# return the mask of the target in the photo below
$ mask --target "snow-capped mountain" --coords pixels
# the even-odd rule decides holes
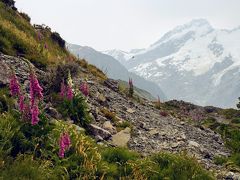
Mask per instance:
[[[124,66],[111,56],[101,53],[90,47],[71,44],[67,44],[67,48],[74,54],[80,58],[82,58],[88,61],[89,63],[94,65],[100,69],[107,74],[107,76],[113,79],[127,81],[127,83],[129,78],[132,78],[134,85],[135,86],[146,91],[147,91],[153,95],[151,96],[155,97],[160,96],[161,100],[166,100],[166,97],[159,86],[155,83],[147,80],[134,73],[128,71]]]
[[[214,29],[205,19],[198,19],[186,24],[175,28],[171,31],[167,33],[159,40],[146,49],[131,55],[134,58],[127,58],[124,65],[131,71],[147,79],[157,83],[164,91],[168,98],[173,99],[181,99],[202,105],[213,105],[223,107],[235,107],[237,99],[240,95],[240,28],[236,28],[232,30],[226,30]]]

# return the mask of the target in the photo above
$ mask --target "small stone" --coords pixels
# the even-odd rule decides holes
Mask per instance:
[[[99,94],[98,99],[98,101],[103,102],[107,101],[106,100],[105,96],[103,94]]]
[[[200,146],[197,142],[193,141],[189,141],[188,143],[190,147],[191,146],[194,147],[199,148]]]
[[[127,112],[131,114],[135,112],[136,111],[130,108],[129,109],[128,107]]]
[[[114,126],[112,125],[110,121],[106,121],[105,123],[104,121],[103,128],[110,131],[115,131],[116,130]]]
[[[104,129],[101,129],[103,128],[97,126],[93,124],[90,124],[88,127],[89,131],[93,134],[92,135],[96,137],[96,136],[100,136],[105,140],[109,139],[111,137],[111,133],[108,131]]]
[[[181,121],[180,124],[183,125],[186,123],[183,121]]]
[[[158,135],[159,133],[160,132],[156,129],[152,129],[154,130],[150,130],[149,133],[149,134],[153,136],[154,135]]]
[[[171,146],[173,148],[177,148],[179,145],[179,143],[172,143]]]
[[[234,174],[233,172],[229,172],[226,174],[226,178],[224,179],[233,180]]]

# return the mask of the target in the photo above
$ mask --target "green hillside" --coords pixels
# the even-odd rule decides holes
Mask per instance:
[[[55,32],[51,32],[51,28],[44,26],[32,26],[30,22],[30,18],[24,13],[20,13],[14,8],[4,3],[6,1],[2,0],[0,2],[0,51],[4,53],[9,55],[20,56],[24,57],[28,59],[32,62],[38,65],[42,66],[46,66],[47,63],[53,64],[65,60],[69,59],[71,56],[65,48],[65,41],[61,38],[59,34]]]

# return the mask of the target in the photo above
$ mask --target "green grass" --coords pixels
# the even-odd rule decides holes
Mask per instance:
[[[121,179],[119,178],[129,179],[212,179],[211,174],[202,168],[195,159],[184,155],[177,155],[164,153],[160,153],[147,157],[142,157],[137,153],[124,148],[105,147],[97,145],[93,140],[81,132],[79,132],[74,124],[69,124],[60,120],[52,122],[43,115],[41,115],[39,125],[33,126],[21,120],[21,116],[8,112],[4,112],[0,117],[0,179],[13,179],[17,178],[24,179],[75,179],[79,178],[98,179],[102,178],[107,179]],[[71,138],[71,145],[70,149],[66,151],[64,159],[58,158],[59,144],[59,137],[62,132],[68,132]]]
[[[15,56],[20,55],[28,59],[35,64],[41,67],[44,67],[48,64],[54,64],[63,61],[70,60],[71,56],[66,49],[61,47],[53,38],[51,38],[52,33],[49,28],[45,28],[37,31],[30,23],[25,16],[7,7],[0,1],[0,51],[6,54]],[[42,34],[42,40],[38,40],[38,33]],[[46,50],[44,47],[46,43],[48,47]]]

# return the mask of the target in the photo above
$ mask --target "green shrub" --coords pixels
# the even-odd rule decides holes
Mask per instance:
[[[130,151],[124,148],[107,148],[102,152],[102,156],[103,160],[107,161],[109,163],[117,163],[121,165],[125,164],[127,161],[131,160],[135,160],[140,156],[137,153]]]
[[[15,7],[15,1],[13,0],[0,0],[7,5],[7,6],[12,8]]]
[[[100,110],[109,121],[110,119],[113,123],[117,123],[119,120],[114,112],[112,112],[109,110],[105,108],[101,108]]]
[[[12,144],[11,140],[14,136],[20,129],[20,127],[19,122],[9,113],[4,114],[0,115],[0,157],[4,158],[5,157],[10,154],[14,146],[14,144]]]
[[[49,161],[38,160],[34,160],[34,157],[30,155],[19,155],[16,160],[15,160],[11,163],[5,165],[0,174],[0,179],[9,179],[13,180],[22,179],[35,179],[39,180],[52,179],[58,179],[54,171],[54,169],[51,162]]]
[[[101,153],[103,161],[107,162],[106,163],[107,169],[106,175],[107,179],[117,179],[122,177],[126,177],[132,174],[132,168],[128,162],[136,160],[139,158],[139,155],[136,153],[124,148],[106,148]]]
[[[58,43],[60,47],[65,48],[65,40],[63,40],[59,34],[60,33],[54,32],[51,34],[51,38],[54,39],[52,40]]]
[[[128,127],[131,129],[132,129],[133,125],[128,121],[124,121],[122,122],[118,122],[116,123],[117,131],[120,131]]]
[[[70,70],[71,77],[73,78],[77,76],[79,72],[79,67],[78,63],[71,61],[69,62],[60,64],[55,67],[53,67],[50,69],[49,69],[48,73],[44,78],[43,76],[43,80],[45,83],[46,90],[48,91],[47,94],[50,94],[56,92],[60,92],[61,86],[62,81],[66,82],[68,77],[68,73]]]
[[[1,88],[0,91],[0,113],[6,112],[12,109],[14,105],[14,101],[10,96],[8,92],[8,88]]]
[[[214,163],[217,165],[222,165],[226,163],[227,162],[227,158],[222,156],[215,156],[214,159]]]
[[[28,16],[29,15],[23,12],[18,13],[27,21],[30,22],[31,20],[32,19]]]
[[[233,119],[232,119],[231,123],[240,124],[240,118],[235,118]]]
[[[240,117],[240,111],[235,109],[230,108],[232,109],[224,109],[222,112],[222,113],[227,119],[231,119],[236,117]]]
[[[240,153],[235,153],[237,154],[233,154],[231,158],[230,158],[234,163],[235,164],[240,167]]]
[[[205,170],[199,165],[195,159],[189,157],[184,154],[179,155],[163,153],[158,153],[160,154],[153,155],[151,158],[152,161],[157,164],[157,168],[156,171],[158,172],[157,177],[157,179],[173,179],[177,180],[194,179],[202,180],[213,179],[213,177]]]
[[[74,122],[74,123],[85,127],[86,125],[90,123],[92,119],[91,118],[88,111],[88,106],[85,100],[85,99],[81,93],[76,93],[72,100],[70,100],[64,99],[62,103],[58,104],[58,109],[61,113],[65,118],[70,117]]]

